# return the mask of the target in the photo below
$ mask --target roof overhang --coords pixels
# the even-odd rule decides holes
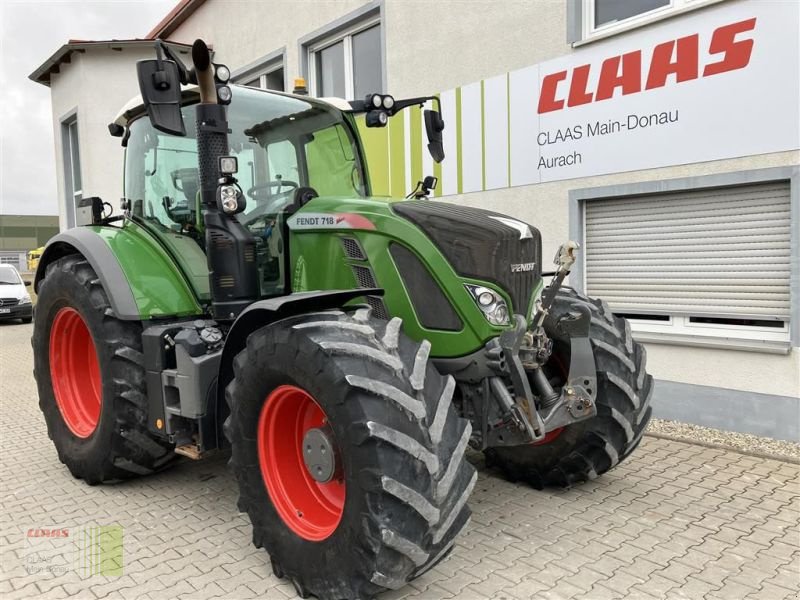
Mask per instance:
[[[148,38],[162,38],[167,37],[176,29],[203,4],[206,0],[181,0],[147,35]]]
[[[155,47],[156,39],[132,39],[130,40],[112,40],[96,41],[70,40],[62,46],[33,72],[28,77],[33,81],[48,86],[50,85],[52,74],[59,73],[62,65],[70,63],[72,53],[84,53],[88,49],[106,49],[112,51],[121,51],[126,48]],[[188,45],[174,42],[166,42],[169,46],[179,51],[188,52],[192,47]]]

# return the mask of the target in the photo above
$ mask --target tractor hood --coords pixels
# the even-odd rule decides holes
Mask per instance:
[[[393,212],[412,222],[428,236],[446,258],[456,272],[463,277],[495,283],[509,294],[516,311],[522,313],[528,306],[533,292],[541,277],[541,236],[537,229],[523,222],[492,211],[439,202],[422,200],[392,203]]]

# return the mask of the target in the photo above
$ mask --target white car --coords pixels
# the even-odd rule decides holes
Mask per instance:
[[[31,298],[26,288],[31,282],[24,282],[15,267],[11,265],[0,265],[0,320],[15,319],[21,319],[23,323],[30,323],[32,319],[32,305]]]

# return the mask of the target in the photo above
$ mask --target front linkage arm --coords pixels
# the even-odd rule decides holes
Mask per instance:
[[[488,431],[483,446],[488,446],[525,444],[541,440],[547,432],[595,416],[597,412],[595,402],[597,385],[595,361],[589,338],[590,312],[585,306],[575,305],[573,312],[559,320],[557,328],[569,338],[571,351],[570,367],[566,382],[559,393],[554,390],[541,367],[551,355],[552,343],[545,334],[543,325],[559,290],[576,259],[577,243],[571,241],[561,245],[554,261],[559,267],[550,285],[545,291],[529,330],[522,315],[516,315],[515,327],[489,343],[486,349],[489,367],[511,379],[513,395],[500,376],[491,378],[488,386],[505,414],[510,415],[510,422]],[[533,385],[533,390],[528,379],[529,374]]]

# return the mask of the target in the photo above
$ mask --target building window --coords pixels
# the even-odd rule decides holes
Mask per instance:
[[[383,63],[381,47],[381,26],[378,18],[373,18],[356,24],[334,35],[317,41],[307,46],[308,58],[308,67],[311,94],[320,97],[342,97],[348,99],[361,99],[370,93],[383,91]]]
[[[585,245],[585,289],[589,295],[605,299],[614,312],[628,318],[635,334],[647,341],[696,342],[703,340],[735,345],[788,347],[789,341],[791,257],[790,185],[785,181],[661,194],[594,200],[584,202]]]
[[[575,42],[596,38],[600,38],[636,27],[704,6],[722,0],[581,0],[581,17],[582,31],[580,35],[568,41]]]
[[[284,70],[282,66],[271,71],[265,72],[246,81],[242,81],[242,85],[277,91],[285,91],[284,76]]]
[[[72,227],[76,225],[75,217],[77,204],[82,198],[82,184],[77,116],[62,122],[62,151],[64,163],[64,185],[67,208],[66,214],[68,227]]]
[[[237,78],[236,83],[240,83],[252,87],[257,87],[266,90],[274,90],[280,92],[285,91],[284,79],[283,60],[274,61],[253,72],[248,73],[245,78]]]
[[[284,51],[280,50],[271,54],[248,66],[240,70],[232,78],[235,83],[247,86],[278,91],[285,91]]]
[[[593,10],[592,27],[596,29],[646,15],[651,14],[655,11],[662,10],[671,6],[672,0],[639,0],[635,2],[631,2],[628,0],[593,0],[588,3]]]

